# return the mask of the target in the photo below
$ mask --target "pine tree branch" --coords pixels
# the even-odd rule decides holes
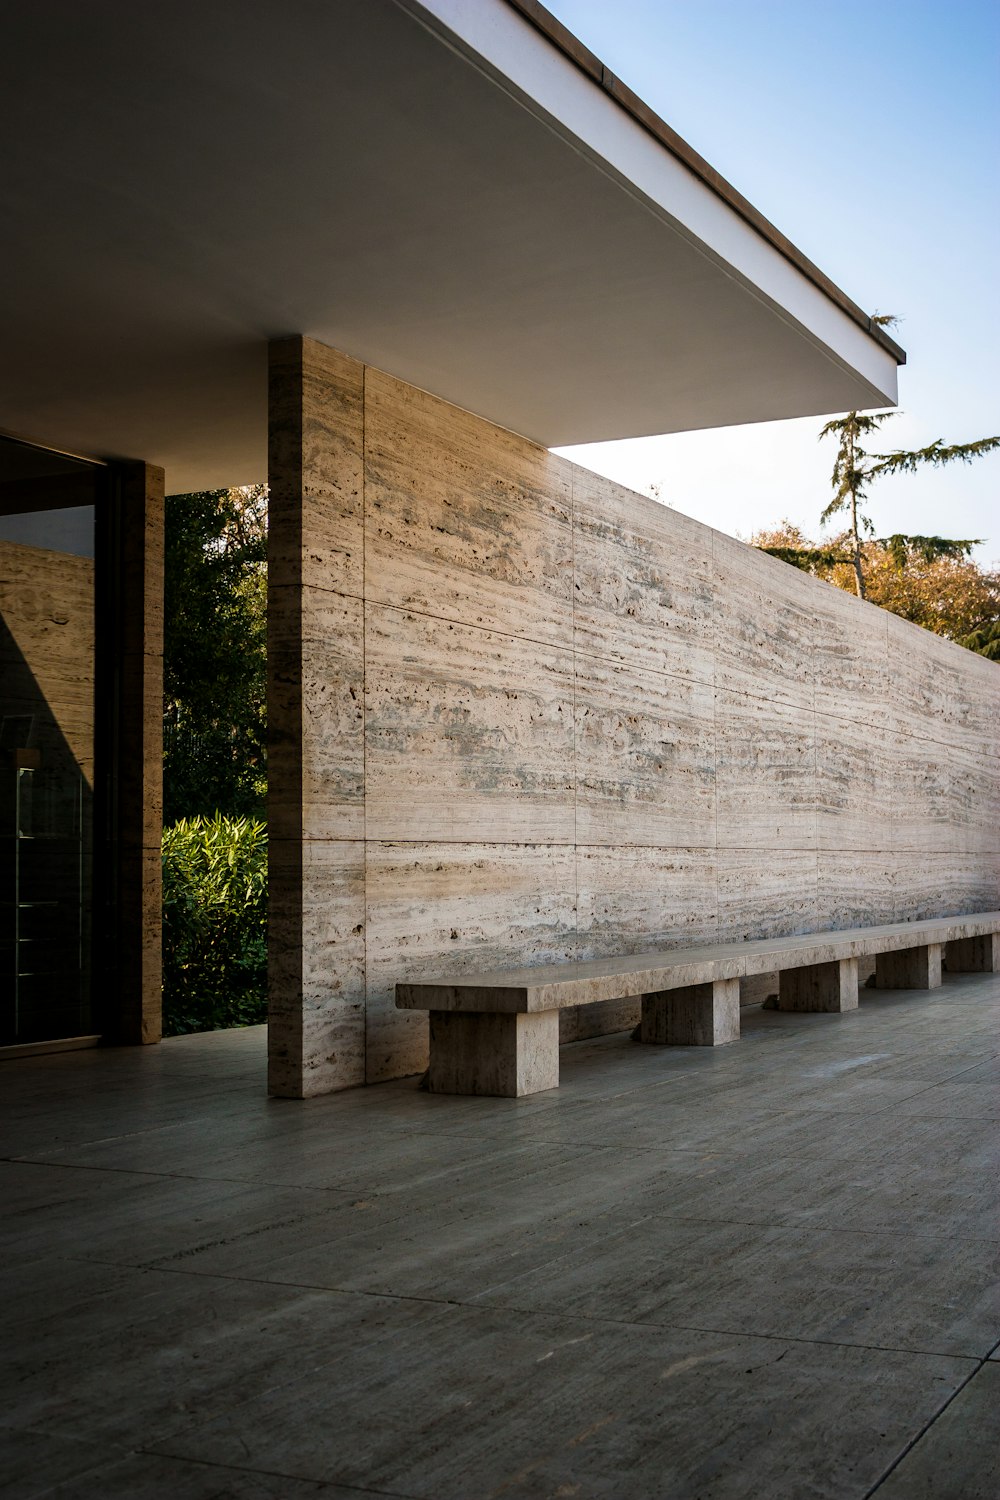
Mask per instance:
[[[918,450],[895,450],[885,455],[874,455],[867,472],[869,477],[877,477],[887,473],[914,472],[924,465],[938,467],[954,462],[971,463],[977,458],[1000,448],[1000,434],[965,444],[946,445],[939,439]]]
[[[952,539],[935,536],[897,533],[887,537],[874,539],[876,544],[885,548],[891,555],[896,566],[900,571],[907,566],[913,555],[923,563],[928,564],[941,557],[962,558],[969,556],[973,547],[982,544],[984,539]]]

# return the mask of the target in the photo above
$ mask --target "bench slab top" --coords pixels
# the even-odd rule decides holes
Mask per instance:
[[[613,999],[621,999],[691,985],[894,951],[1000,932],[1000,912],[987,912],[802,935],[688,947],[614,957],[459,975],[442,975],[426,982],[396,984],[396,1006],[402,1008],[461,1011],[522,1012],[534,1013]]]

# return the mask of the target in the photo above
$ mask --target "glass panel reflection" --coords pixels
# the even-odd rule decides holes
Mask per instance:
[[[0,440],[0,1045],[57,1039],[91,1033],[90,959],[92,914],[94,742],[94,534],[96,477],[92,466]]]

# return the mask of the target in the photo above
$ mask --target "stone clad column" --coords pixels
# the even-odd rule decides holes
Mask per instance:
[[[296,337],[271,344],[269,387],[268,724],[269,736],[269,1091],[280,1096],[303,1097],[365,1082],[364,690],[363,365],[312,340]]]

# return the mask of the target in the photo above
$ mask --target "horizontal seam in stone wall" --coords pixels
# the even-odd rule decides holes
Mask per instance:
[[[696,682],[707,687],[717,687],[713,677],[692,674],[683,675],[644,663],[632,662],[622,656],[607,656],[574,645],[532,635],[514,633],[495,626],[471,622],[456,615],[438,614],[411,606],[394,604],[368,598],[363,601],[367,606],[401,614],[408,614],[445,624],[453,624],[469,630],[496,636],[501,639],[537,645],[553,651],[561,651],[583,659],[603,662],[612,666],[645,673],[680,683]],[[761,702],[773,702],[771,698],[760,698]],[[746,696],[756,696],[747,692]]]
[[[971,751],[979,756],[986,763],[991,757],[976,747],[982,743],[976,738],[974,743],[938,739],[932,735],[921,732],[916,732],[907,736],[907,746],[927,745],[946,751],[958,752]],[[896,733],[895,727],[889,724],[880,726],[871,722],[834,714],[817,709],[815,714],[823,719],[825,723],[852,725],[872,733],[881,728]]]
[[[587,841],[578,843],[551,841],[490,840],[485,838],[468,838],[454,840],[439,838],[399,839],[371,838],[364,840],[307,840],[311,843],[352,844],[389,848],[401,847],[452,848],[459,844],[467,848],[508,849],[513,851],[574,849],[579,850],[613,850],[627,846],[618,841],[604,844]],[[678,845],[661,843],[630,846],[663,850],[672,856],[693,855],[714,855],[717,851],[715,845]],[[814,852],[789,847],[785,852]],[[747,849],[747,853],[760,853],[760,849]],[[737,852],[726,848],[725,853]],[[295,841],[282,840],[286,843]]]
[[[656,676],[684,683],[697,682],[705,687],[716,687],[714,674],[710,677],[695,673],[681,674],[642,662],[633,660],[624,655],[606,655],[596,651],[574,646],[574,656],[585,660],[603,662],[609,665],[637,672],[647,672]]]
[[[629,841],[616,838],[605,843],[597,841],[526,841],[514,839],[491,839],[487,837],[370,838],[362,839],[321,838],[307,836],[300,842],[304,847],[325,845],[391,848],[395,847],[450,848],[462,846],[472,848],[522,850],[571,849],[579,850],[658,849],[673,855],[778,855],[877,854],[883,856],[962,856],[970,851],[963,848],[922,845],[892,848],[884,841],[866,845],[823,843],[821,847],[811,844],[785,843],[690,845]],[[999,845],[982,845],[976,852],[1000,854]],[[274,839],[275,846],[296,845],[296,839]],[[159,853],[158,846],[150,846],[147,852]],[[977,826],[948,824],[949,828]]]
[[[333,588],[322,583],[310,582],[300,584],[278,584],[275,589],[286,589],[291,593],[302,594],[314,591],[321,594],[350,599],[363,604],[366,602],[364,594],[355,592],[341,588]]]
[[[979,754],[990,758],[989,754],[982,749],[983,740],[972,731],[966,740],[955,739],[948,740],[927,732],[923,727],[926,721],[921,721],[907,737],[907,744],[929,743],[944,749],[957,751],[974,750]],[[831,713],[825,710],[817,710],[817,716],[828,722],[857,724],[872,731],[879,726],[870,721],[866,721],[843,715]],[[885,725],[884,727],[896,730],[894,725]]]
[[[507,640],[522,641],[552,649],[572,652],[573,644],[559,642],[546,638],[504,630],[497,626],[472,622],[457,615],[439,614],[413,606],[396,604],[365,596],[364,602],[367,607],[376,608],[404,615],[408,614],[445,624],[454,624],[466,629],[494,635]]]

